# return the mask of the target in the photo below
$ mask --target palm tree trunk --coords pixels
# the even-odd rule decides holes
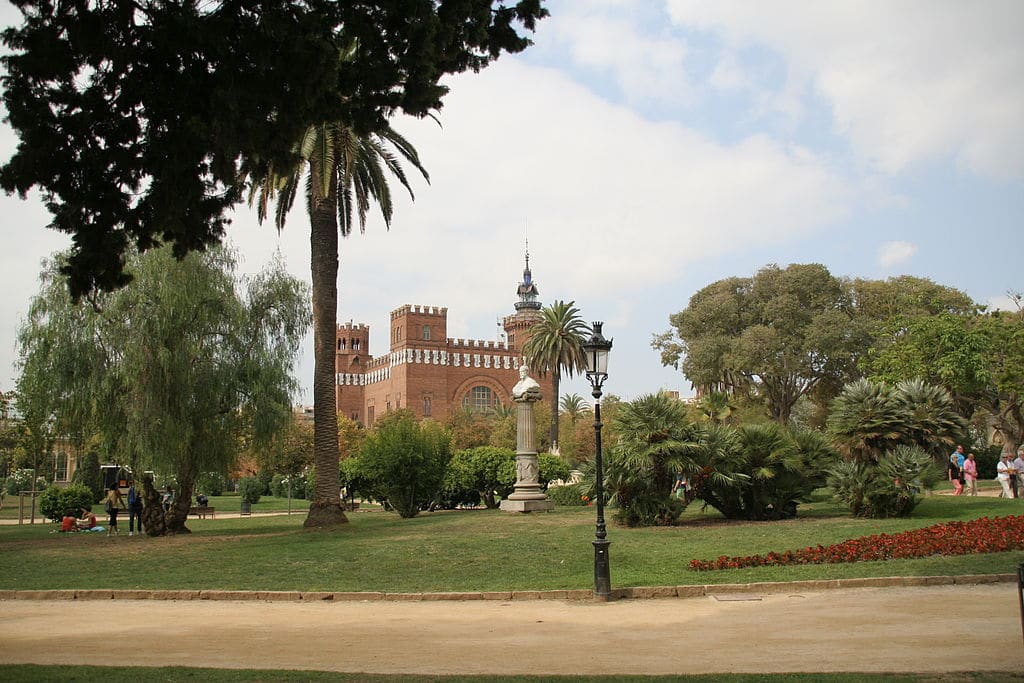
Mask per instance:
[[[314,496],[304,527],[328,527],[348,523],[340,499],[340,484],[337,418],[335,386],[335,352],[337,305],[337,280],[339,265],[337,211],[337,182],[332,180],[328,196],[324,197],[320,191],[322,173],[331,171],[320,167],[317,162],[310,160],[312,196],[310,200],[312,299],[314,334],[314,455],[315,477]]]
[[[558,453],[559,423],[559,395],[560,373],[557,366],[552,373],[552,389],[554,394],[552,404],[552,422],[550,432],[551,445],[550,448],[551,452]]]

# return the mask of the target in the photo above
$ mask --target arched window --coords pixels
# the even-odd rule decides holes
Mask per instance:
[[[496,399],[493,392],[489,387],[479,385],[472,388],[466,395],[463,400],[463,406],[470,408],[475,412],[484,412],[493,409],[496,404]]]

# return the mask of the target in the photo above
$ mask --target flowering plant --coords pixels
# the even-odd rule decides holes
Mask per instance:
[[[966,522],[949,522],[893,534],[884,533],[852,539],[828,546],[817,546],[758,555],[729,557],[724,555],[712,560],[690,560],[689,569],[697,571],[716,570],[763,566],[781,566],[803,564],[817,564],[918,558],[936,555],[959,555],[1001,552],[1024,549],[1024,515],[991,518],[985,517]]]

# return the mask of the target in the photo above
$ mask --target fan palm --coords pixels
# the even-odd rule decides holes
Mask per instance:
[[[562,397],[560,404],[561,409],[564,410],[572,425],[575,426],[580,418],[591,411],[589,404],[578,394],[568,394]]]
[[[551,448],[556,450],[558,441],[559,403],[559,385],[563,370],[570,376],[585,369],[585,355],[582,345],[590,331],[589,327],[580,316],[574,302],[555,301],[552,305],[541,310],[541,318],[530,328],[528,340],[524,346],[524,353],[528,365],[542,375],[551,372],[554,401],[552,401]]]
[[[250,175],[249,205],[255,204],[260,222],[266,219],[271,202],[276,201],[274,219],[277,229],[281,230],[304,177],[311,236],[312,303],[314,326],[314,460],[316,476],[314,493],[305,526],[327,526],[347,521],[339,501],[339,459],[335,383],[335,349],[339,234],[349,236],[356,216],[362,232],[371,203],[378,204],[386,225],[390,227],[393,208],[387,173],[391,174],[414,196],[402,164],[402,159],[413,165],[429,181],[429,175],[423,167],[413,146],[389,126],[375,133],[361,135],[343,122],[327,122],[309,128],[298,143],[299,163],[287,169],[266,168]]]

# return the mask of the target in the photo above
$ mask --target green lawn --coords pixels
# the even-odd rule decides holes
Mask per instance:
[[[0,526],[0,589],[104,588],[353,591],[407,592],[554,589],[584,589],[592,587],[594,508],[577,507],[541,514],[519,515],[483,510],[426,513],[409,521],[379,510],[351,512],[349,525],[332,533],[303,530],[303,514],[189,521],[193,534],[168,538],[108,538],[100,534],[51,534],[52,525]],[[879,576],[958,575],[1014,572],[1024,560],[1024,552],[849,564],[756,568],[697,573],[686,569],[689,559],[748,554],[831,543],[868,534],[899,531],[946,521],[1024,513],[1024,501],[930,495],[909,519],[867,520],[851,519],[826,498],[801,506],[801,517],[783,522],[728,522],[715,512],[691,506],[677,527],[637,529],[609,526],[613,586],[677,585]],[[78,568],[104,567],[86,575]],[[112,552],[124,561],[112,561]]]

